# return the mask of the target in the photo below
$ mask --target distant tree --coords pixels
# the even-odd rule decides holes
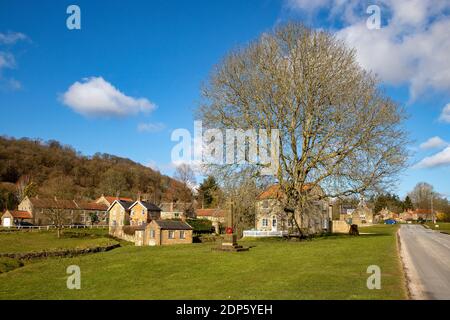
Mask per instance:
[[[51,178],[45,182],[43,186],[38,191],[43,195],[47,197],[55,197],[61,199],[74,199],[76,192],[76,188],[73,180],[71,177],[63,176],[57,176]]]
[[[216,181],[216,179],[212,176],[208,176],[200,185],[198,189],[198,196],[197,196],[201,206],[204,208],[217,208],[220,203],[220,197],[221,191],[219,186]]]
[[[31,197],[37,194],[37,186],[31,179],[28,175],[25,175],[20,178],[16,184],[17,191],[16,192],[16,196],[19,203],[26,197]]]
[[[423,209],[430,209],[431,207],[431,200],[435,195],[434,187],[430,184],[423,182],[419,182],[414,188],[408,195],[410,198],[413,204],[416,208]]]
[[[192,188],[195,186],[196,182],[195,174],[193,170],[190,165],[184,163],[177,166],[175,172],[173,176],[173,178],[181,182],[186,186]]]
[[[110,168],[102,175],[102,179],[99,186],[103,194],[115,195],[120,194],[124,191],[129,189],[130,187],[127,182],[127,180],[123,172],[122,172],[117,169]]]
[[[407,195],[403,203],[403,210],[405,211],[410,210],[414,210],[414,206],[412,202],[410,197],[408,196]]]
[[[65,224],[69,223],[69,212],[61,206],[56,205],[56,206],[45,211],[44,214],[51,222],[55,227],[57,231],[57,237],[60,238],[61,236],[61,232]]]
[[[194,193],[196,181],[195,174],[193,170],[190,165],[186,164],[182,164],[178,166],[177,165],[173,178],[178,181],[183,185],[183,188],[179,190],[179,198],[184,204],[183,210],[186,212],[189,208],[194,199]]]

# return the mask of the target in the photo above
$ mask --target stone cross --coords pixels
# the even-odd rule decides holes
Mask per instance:
[[[233,218],[234,205],[233,202],[230,201],[229,209],[227,213],[227,227],[233,229],[233,233],[234,233]]]

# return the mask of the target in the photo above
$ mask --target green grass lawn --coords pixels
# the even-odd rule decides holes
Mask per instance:
[[[83,231],[79,230],[75,230],[68,232],[59,239],[57,237],[55,231],[25,232],[0,232],[0,253],[21,253],[30,252],[53,251],[61,249],[76,248],[86,248],[100,246],[104,246],[110,244],[117,243],[116,241],[105,237],[103,237],[105,231],[97,230],[91,232],[87,231],[88,236],[76,237],[72,235]]]
[[[233,253],[211,251],[213,244],[198,244],[162,247],[122,247],[109,252],[61,259],[54,258],[30,264],[0,275],[0,298],[5,299],[402,299],[406,298],[403,275],[397,253],[395,233],[397,226],[381,226],[363,228],[363,232],[377,233],[358,237],[340,236],[331,236],[304,242],[271,240],[243,241],[246,246],[252,246],[249,252]],[[366,270],[369,265],[379,265],[382,271],[382,290],[368,290],[366,286],[367,275]],[[81,269],[81,290],[67,290],[66,285],[67,277],[66,268],[70,265],[78,265]]]
[[[450,233],[450,223],[446,222],[438,222],[435,224],[429,222],[425,224],[431,228],[431,229],[441,231],[448,233]],[[440,227],[435,227],[437,225]]]

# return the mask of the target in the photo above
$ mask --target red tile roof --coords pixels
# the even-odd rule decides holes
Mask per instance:
[[[101,203],[89,202],[77,202],[77,204],[79,208],[84,210],[99,211],[107,211],[108,207],[107,205]]]
[[[27,211],[10,210],[6,211],[9,212],[14,218],[23,219],[31,219],[32,217],[31,213]]]
[[[413,211],[413,213],[418,214],[432,214],[432,211],[429,209],[417,209]]]
[[[272,185],[261,193],[257,198],[258,200],[273,199],[279,199],[281,198],[283,194],[281,190],[279,185]]]
[[[226,210],[218,209],[197,209],[195,212],[197,217],[225,217],[226,213]]]

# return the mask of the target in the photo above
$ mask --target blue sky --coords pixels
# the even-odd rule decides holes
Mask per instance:
[[[412,7],[400,7],[405,1],[377,1],[382,9],[382,29],[370,31],[362,27],[369,15],[365,11],[365,3],[350,1],[344,5],[336,0],[309,1],[301,0],[228,0],[178,1],[162,0],[140,1],[15,1],[0,0],[0,109],[2,116],[0,134],[16,137],[55,139],[72,146],[86,155],[102,152],[123,156],[147,165],[156,166],[164,173],[172,175],[171,150],[175,143],[170,140],[171,132],[177,128],[193,129],[193,113],[200,99],[200,87],[212,68],[231,49],[245,44],[284,21],[293,20],[305,22],[315,27],[332,30],[359,50],[358,58],[363,66],[379,73],[388,94],[405,106],[410,116],[405,125],[411,136],[412,165],[401,178],[397,190],[402,196],[421,180],[431,183],[442,193],[450,194],[450,113],[445,107],[450,101],[450,63],[448,57],[450,39],[440,31],[450,25],[448,1],[413,1]],[[93,87],[114,96],[119,103],[94,113],[87,101],[80,101],[78,96]],[[81,30],[69,30],[66,26],[67,8],[71,3],[81,7]],[[125,117],[118,108],[124,106],[127,112]],[[102,101],[96,101],[93,106],[100,107]]]

